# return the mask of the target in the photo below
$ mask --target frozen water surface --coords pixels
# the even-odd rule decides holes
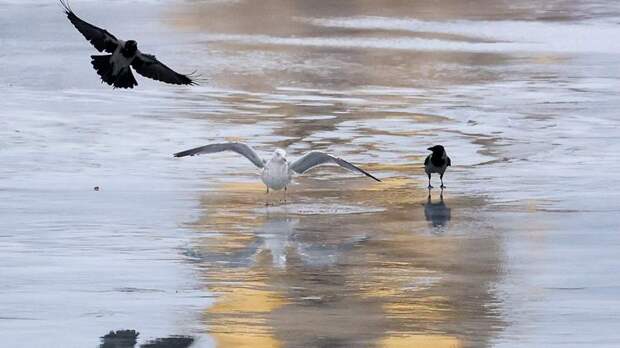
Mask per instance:
[[[88,61],[96,52],[67,21],[53,0],[0,2],[0,94],[0,331],[5,345],[13,347],[97,347],[123,335],[130,343],[206,347],[615,347],[620,340],[620,295],[618,215],[620,92],[619,4],[614,1],[342,1],[71,1],[78,15],[123,38],[138,40],[140,47],[180,72],[200,71],[205,82],[194,88],[166,86],[138,76],[139,87],[131,91],[114,90],[100,84]],[[266,196],[255,169],[247,160],[231,154],[175,159],[170,154],[191,147],[222,140],[247,141],[266,157],[276,147],[284,147],[293,159],[311,149],[326,150],[359,164],[383,180],[381,184],[336,168],[314,169],[290,186],[285,199],[281,191]],[[422,164],[428,145],[445,144],[453,163],[446,176],[447,190],[428,193]]]

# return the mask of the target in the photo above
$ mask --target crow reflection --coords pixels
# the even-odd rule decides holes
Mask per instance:
[[[137,342],[137,337],[139,336],[139,332],[132,330],[119,330],[117,331],[111,331],[107,334],[101,337],[102,344],[101,342],[100,348],[134,348]],[[147,342],[138,346],[141,348],[186,348],[191,346],[194,341],[194,337],[184,336],[169,336],[171,337],[159,338]]]
[[[445,203],[443,199],[443,188],[440,193],[440,198],[439,202],[433,203],[431,197],[431,191],[429,188],[428,192],[427,201],[424,205],[424,209],[425,219],[430,223],[432,227],[444,227],[451,218],[451,210]]]

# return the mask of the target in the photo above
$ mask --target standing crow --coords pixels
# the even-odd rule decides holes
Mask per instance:
[[[451,161],[442,145],[436,145],[427,149],[433,152],[432,154],[427,156],[424,163],[425,171],[428,176],[429,181],[428,188],[430,189],[432,188],[431,181],[431,173],[439,173],[441,181],[441,189],[445,188],[443,181],[443,176],[448,166],[451,166]]]

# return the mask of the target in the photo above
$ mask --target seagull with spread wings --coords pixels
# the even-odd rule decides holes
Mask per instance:
[[[261,179],[266,186],[268,194],[270,188],[274,190],[286,190],[287,186],[292,180],[294,174],[302,174],[314,167],[325,164],[331,163],[336,164],[348,170],[361,173],[368,177],[380,182],[380,180],[362,169],[344,160],[320,151],[311,151],[295,161],[289,163],[286,157],[286,152],[282,149],[276,149],[273,153],[272,157],[267,162],[263,159],[247,144],[235,142],[228,143],[217,143],[199,147],[176,153],[173,157],[181,157],[220,152],[227,151],[231,151],[239,154],[245,157],[261,170]]]
[[[138,73],[149,78],[167,83],[181,85],[193,85],[197,84],[190,77],[177,73],[159,61],[155,56],[143,53],[138,50],[137,42],[133,40],[123,41],[117,38],[106,30],[99,28],[80,19],[71,9],[67,0],[59,0],[69,20],[84,37],[100,52],[111,53],[104,55],[92,55],[92,64],[97,73],[101,77],[102,81],[117,88],[132,88],[138,84],[132,74],[131,67]]]

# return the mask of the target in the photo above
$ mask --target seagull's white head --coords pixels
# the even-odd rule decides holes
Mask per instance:
[[[277,161],[284,162],[286,161],[286,151],[282,149],[276,149],[273,154],[273,155],[272,159]]]

